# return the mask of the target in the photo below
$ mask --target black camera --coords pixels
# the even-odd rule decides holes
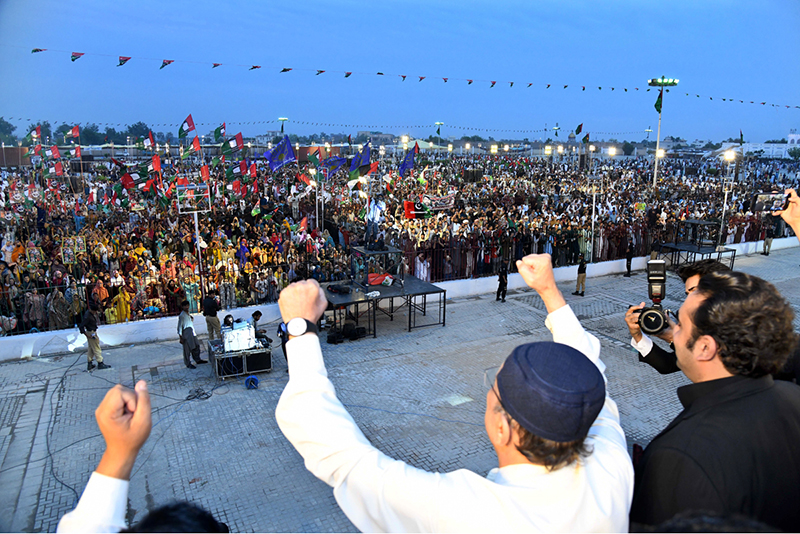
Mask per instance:
[[[651,307],[646,307],[640,310],[638,323],[642,331],[650,335],[654,335],[659,333],[669,326],[666,314],[660,302],[665,298],[666,282],[666,262],[663,260],[650,260],[647,264],[647,276],[649,297],[653,304]]]

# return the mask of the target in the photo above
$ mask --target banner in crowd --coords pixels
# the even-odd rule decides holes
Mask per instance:
[[[450,209],[454,208],[455,198],[455,192],[448,195],[439,197],[423,193],[422,202],[430,211],[438,211]]]

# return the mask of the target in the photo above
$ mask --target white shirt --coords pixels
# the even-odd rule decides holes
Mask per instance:
[[[635,349],[645,358],[651,351],[653,346],[653,342],[651,338],[646,334],[642,331],[642,339],[637,343],[633,337],[631,339],[631,346]]]
[[[602,411],[591,428],[587,440],[594,452],[586,459],[552,472],[534,464],[521,464],[492,469],[486,478],[466,469],[445,473],[429,473],[391,458],[372,446],[337,398],[333,385],[328,379],[317,335],[305,335],[287,342],[290,378],[277,406],[276,418],[282,432],[304,458],[306,467],[317,477],[332,487],[337,503],[357,528],[365,532],[506,532],[511,531],[626,532],[633,487],[633,471],[615,402],[607,396]],[[603,371],[606,367],[599,358],[599,341],[585,331],[568,305],[548,315],[546,322],[556,342],[565,343],[584,353]]]
[[[110,477],[93,472],[75,509],[63,516],[57,525],[57,532],[118,532],[128,527],[125,519],[126,515],[129,481]]]

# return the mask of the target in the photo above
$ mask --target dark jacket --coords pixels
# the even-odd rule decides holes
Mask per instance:
[[[203,314],[205,316],[216,317],[217,313],[220,309],[219,304],[216,299],[211,296],[207,296],[202,300]]]
[[[690,510],[706,510],[726,516],[737,513],[752,517],[785,531],[798,531],[800,527],[800,507],[790,504],[800,502],[800,386],[785,382],[775,382],[771,376],[758,378],[733,377],[683,386],[677,392],[684,409],[647,447],[635,470],[634,494],[630,516],[632,522],[655,525],[669,519],[680,512]]]
[[[94,313],[91,312],[91,310],[86,310],[84,314],[83,319],[79,325],[79,329],[82,334],[86,334],[86,331],[96,332],[98,327],[97,319]]]

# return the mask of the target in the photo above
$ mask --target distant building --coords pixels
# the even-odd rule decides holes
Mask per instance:
[[[800,134],[797,133],[797,129],[791,129],[788,136],[788,143],[790,146],[795,145],[800,145]]]
[[[356,133],[358,138],[364,136],[371,140],[372,145],[376,146],[381,145],[388,145],[395,144],[397,136],[390,134],[385,134],[381,132],[360,131]]]

